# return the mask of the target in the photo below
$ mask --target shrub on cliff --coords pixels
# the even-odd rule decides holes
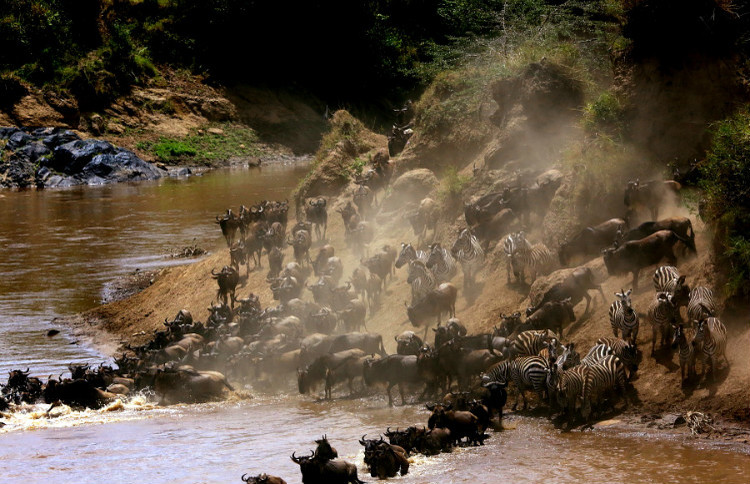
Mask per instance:
[[[750,208],[750,107],[746,106],[735,114],[715,124],[712,130],[712,145],[705,159],[700,165],[701,180],[700,185],[704,192],[703,218],[711,223],[715,230],[714,237],[715,246],[728,271],[727,297],[742,296],[746,297],[750,295]]]

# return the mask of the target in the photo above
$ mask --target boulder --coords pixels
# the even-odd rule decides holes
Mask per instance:
[[[21,131],[19,128],[15,127],[0,127],[0,140],[7,140],[14,134]]]
[[[384,208],[389,209],[393,209],[405,203],[420,201],[436,187],[438,186],[438,181],[436,176],[431,170],[424,168],[419,168],[405,173],[398,177],[392,185],[392,193],[384,202]]]
[[[96,156],[102,154],[116,154],[116,149],[111,144],[105,141],[92,139],[90,140],[76,140],[59,146],[54,149],[54,156],[49,165],[55,170],[69,174],[77,173]]]
[[[34,142],[27,144],[15,151],[15,155],[26,158],[30,162],[36,164],[42,156],[48,156],[52,153],[46,146],[40,143]]]
[[[25,188],[31,186],[34,182],[34,166],[26,161],[23,157],[11,156],[8,160],[0,165],[0,184],[6,187],[13,188]]]
[[[71,141],[80,140],[79,136],[73,132],[69,130],[60,130],[44,136],[41,142],[50,149],[54,149],[54,148],[63,144],[71,142]]]
[[[12,150],[14,151],[23,146],[31,142],[33,139],[30,135],[22,131],[17,131],[12,134],[8,139],[8,141],[5,147],[6,150]]]
[[[167,173],[154,165],[143,160],[136,156],[133,152],[122,149],[116,154],[105,154],[97,155],[87,164],[83,168],[80,176],[85,183],[92,184],[96,184],[125,181],[151,180],[160,178]]]

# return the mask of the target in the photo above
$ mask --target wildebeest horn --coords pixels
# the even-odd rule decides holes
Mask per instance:
[[[366,434],[364,434],[359,441],[360,444],[364,446],[366,445],[365,440]]]
[[[291,456],[291,460],[299,465],[300,459],[296,457],[295,452],[293,452],[293,454]]]
[[[241,480],[244,482],[249,482],[249,480],[253,477],[248,477],[247,479],[245,478],[246,474],[246,473],[242,475]]]

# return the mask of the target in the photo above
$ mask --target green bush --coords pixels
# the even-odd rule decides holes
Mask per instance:
[[[624,112],[622,104],[615,94],[609,92],[604,92],[595,100],[587,104],[584,110],[584,116],[583,120],[584,126],[587,130],[592,131],[603,130],[611,132],[617,132],[622,126]]]
[[[699,184],[704,193],[705,201],[703,218],[711,223],[714,229],[715,244],[728,270],[727,296],[750,296],[750,290],[750,202],[750,132],[750,107],[746,107],[733,115],[715,124],[712,129],[712,145],[704,161],[699,164],[701,179]]]
[[[471,177],[459,174],[457,168],[454,166],[449,166],[445,171],[438,194],[438,198],[442,201],[459,198],[462,194],[467,184],[471,181]]]
[[[161,137],[155,142],[140,142],[136,145],[137,149],[151,153],[164,163],[173,164],[188,160],[194,163],[200,163],[208,165],[226,163],[230,158],[254,156],[260,153],[256,145],[257,137],[253,130],[245,126],[230,124],[216,125],[224,134],[218,134],[196,130],[183,138],[171,138]]]

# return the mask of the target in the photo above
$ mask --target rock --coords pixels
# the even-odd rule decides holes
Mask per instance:
[[[0,140],[7,140],[14,134],[21,131],[19,128],[15,127],[0,127]]]
[[[385,209],[392,209],[405,203],[420,201],[438,185],[438,181],[435,175],[431,170],[424,168],[419,168],[405,173],[398,177],[392,185],[392,195],[387,198],[384,202]]]
[[[200,108],[200,113],[208,120],[214,122],[228,121],[236,118],[236,113],[234,105],[227,100],[222,98],[216,98],[214,99],[208,99],[201,103]]]
[[[54,156],[49,165],[55,170],[69,174],[78,172],[97,155],[104,154],[115,154],[116,150],[111,144],[105,141],[92,139],[90,140],[78,140],[63,144],[54,149]]]
[[[52,172],[46,167],[42,166],[37,171],[35,175],[35,183],[37,187],[42,188],[45,186],[45,183],[50,176],[52,176]]]
[[[52,153],[46,146],[40,143],[29,143],[17,150],[15,154],[18,156],[22,156],[27,158],[32,163],[36,164],[42,156],[48,156]]]
[[[22,131],[17,131],[12,134],[8,139],[8,141],[5,147],[6,150],[12,150],[14,151],[32,141],[33,139],[30,135]]]
[[[48,135],[43,138],[42,141],[49,149],[54,149],[54,148],[63,144],[71,142],[71,141],[80,140],[79,136],[73,132],[69,130],[59,130]]]
[[[141,159],[131,151],[121,149],[116,155],[108,154],[96,155],[83,169],[80,176],[89,184],[97,184],[124,181],[149,180],[158,179],[165,175],[164,171],[159,169],[155,166]]]
[[[224,130],[219,128],[215,128],[211,127],[213,128],[208,128],[207,131],[208,133],[220,136],[224,136]]]
[[[192,173],[191,169],[187,167],[180,167],[169,172],[169,175],[173,177],[181,177],[190,176]]]
[[[25,188],[31,186],[34,182],[34,165],[30,163],[23,157],[11,156],[6,162],[0,165],[0,183],[4,186],[12,188]]]

